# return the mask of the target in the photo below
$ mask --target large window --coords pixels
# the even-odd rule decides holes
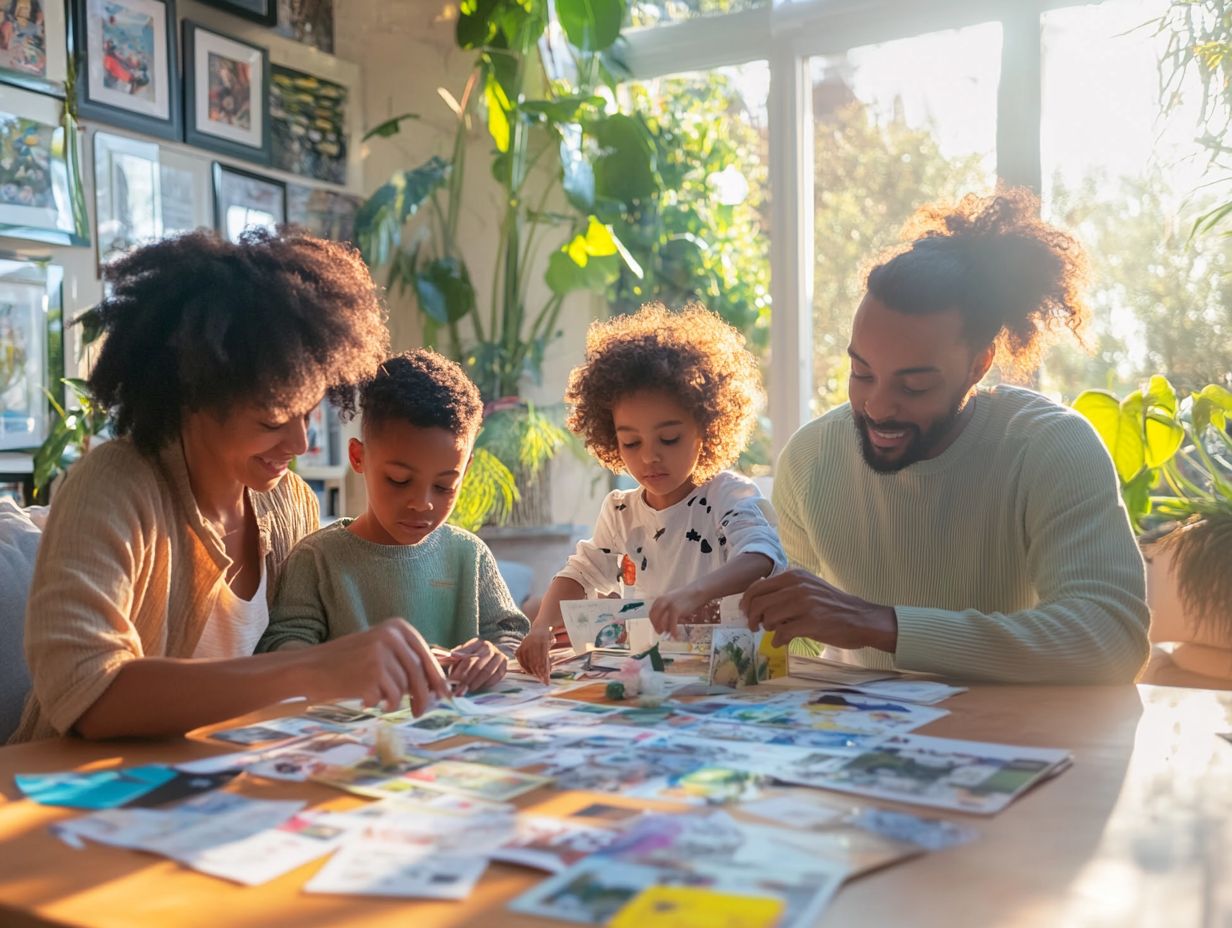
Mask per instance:
[[[655,299],[675,308],[693,300],[703,302],[746,335],[751,349],[764,361],[769,337],[769,254],[766,150],[768,146],[767,105],[770,69],[765,61],[626,83],[622,88],[622,104],[642,120],[655,144],[657,172],[667,193],[617,232],[643,269],[641,278],[625,272],[609,296],[615,311],[634,311],[644,300]],[[770,465],[770,448],[763,429],[743,463],[747,470]]]
[[[1151,24],[1167,9],[1167,0],[1123,0],[1094,7],[1064,8],[1043,15],[1043,109],[1041,133],[1045,215],[1077,232],[1092,258],[1092,354],[1061,344],[1047,358],[1041,377],[1042,388],[1067,400],[1086,387],[1111,387],[1121,393],[1159,371],[1187,390],[1229,377],[1232,362],[1232,237],[1189,237],[1195,218],[1211,204],[1211,192],[1201,189],[1208,155],[1196,142],[1202,87],[1195,76],[1177,88],[1171,111],[1161,114],[1159,65],[1168,39]]]
[[[863,279],[872,258],[898,242],[904,221],[924,202],[957,200],[967,193],[988,193],[995,183],[996,107],[1001,41],[1000,25],[993,23],[857,48],[844,54],[813,58],[810,64],[814,129],[814,178],[813,415],[846,400],[847,352],[851,317],[863,293]]]
[[[1194,220],[1211,201],[1200,189],[1209,156],[1194,139],[1210,130],[1199,125],[1197,85],[1170,89],[1171,114],[1161,117],[1160,62],[1168,35],[1151,22],[1178,5],[1168,0],[1005,2],[1001,0],[774,0],[767,9],[719,14],[717,6],[685,5],[684,20],[669,28],[632,31],[628,60],[640,80],[675,72],[711,72],[755,59],[769,62],[768,133],[763,163],[768,166],[769,242],[773,361],[768,370],[775,449],[805,420],[845,399],[845,349],[866,268],[899,237],[903,222],[918,205],[992,191],[999,178],[1040,187],[1045,217],[1075,231],[1093,256],[1094,354],[1061,344],[1046,357],[1037,385],[1064,400],[1091,386],[1125,389],[1156,370],[1166,373],[1182,388],[1232,377],[1232,237],[1189,238]]]

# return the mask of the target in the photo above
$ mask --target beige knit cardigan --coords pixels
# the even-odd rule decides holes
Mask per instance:
[[[95,449],[73,468],[57,492],[39,551],[26,612],[25,649],[33,686],[12,743],[68,733],[81,715],[102,695],[126,661],[146,656],[191,658],[231,563],[219,534],[203,520],[192,493],[181,443],[175,440],[157,455],[144,455],[128,440],[119,438]],[[272,491],[248,495],[257,520],[270,597],[274,594],[279,569],[297,540],[319,528],[319,509],[316,497],[302,479],[289,473]]]

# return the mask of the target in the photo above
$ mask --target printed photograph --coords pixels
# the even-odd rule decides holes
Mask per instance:
[[[210,50],[207,54],[208,95],[208,117],[210,122],[250,130],[252,122],[251,102],[252,98],[252,82],[249,64],[245,61],[234,60]]]
[[[0,8],[0,71],[7,70],[40,77],[48,76],[48,41],[46,20],[43,0],[6,0]]]
[[[156,19],[149,12],[117,2],[102,3],[101,17],[103,86],[109,90],[125,94],[152,103],[158,96],[154,67]]]
[[[43,390],[47,378],[46,359],[46,322],[43,310],[46,288],[44,282],[21,279],[21,263],[5,260],[0,267],[14,266],[15,274],[0,276],[0,449],[32,448],[41,442],[48,423],[48,406]]]
[[[0,113],[0,205],[48,209],[54,208],[54,191],[51,167],[53,138],[55,127],[10,114]]]

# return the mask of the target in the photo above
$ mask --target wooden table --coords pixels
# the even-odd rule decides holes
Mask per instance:
[[[1075,765],[992,818],[953,814],[980,829],[981,839],[964,847],[929,854],[846,884],[819,922],[824,926],[1219,926],[1232,925],[1232,745],[1216,734],[1232,731],[1232,693],[1147,686],[1091,687],[979,686],[945,704],[953,714],[921,730],[926,734],[1070,749]],[[21,801],[12,780],[15,773],[62,770],[95,764],[176,761],[219,752],[222,746],[185,740],[151,743],[63,740],[0,748],[0,926],[45,925],[258,928],[307,928],[311,926],[523,926],[537,922],[505,911],[504,903],[542,877],[516,868],[494,865],[470,899],[460,904],[306,895],[299,891],[320,861],[261,887],[245,888],[199,874],[160,858],[96,845],[74,851],[49,834],[47,824],[76,813]],[[360,801],[314,784],[249,784],[242,786],[246,794],[344,804]],[[547,807],[561,795],[544,789],[524,797],[523,805]]]

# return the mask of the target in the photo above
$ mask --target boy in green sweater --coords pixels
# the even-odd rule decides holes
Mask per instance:
[[[356,519],[342,519],[302,540],[290,554],[280,577],[268,626],[257,647],[258,652],[319,643],[368,628],[392,616],[403,616],[430,642],[449,651],[438,655],[459,696],[492,685],[504,677],[507,657],[529,630],[529,622],[516,606],[488,547],[474,534],[445,523],[452,510],[483,418],[479,392],[457,364],[427,350],[416,350],[385,361],[374,378],[361,387],[362,437],[349,442],[350,466],[364,478],[368,500],[366,511]]]

